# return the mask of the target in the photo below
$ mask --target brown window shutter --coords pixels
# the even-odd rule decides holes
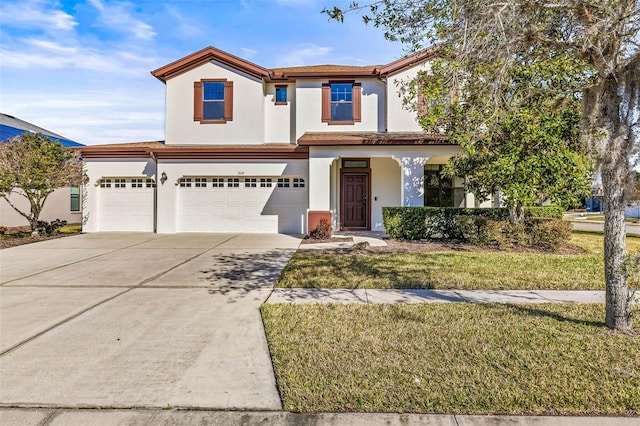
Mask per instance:
[[[329,122],[331,118],[331,104],[330,100],[331,92],[330,94],[331,89],[329,83],[322,83],[322,122]]]
[[[353,122],[361,122],[361,104],[362,88],[360,83],[354,83],[353,88]]]
[[[202,82],[194,82],[194,121],[201,121],[203,118],[203,103]]]
[[[225,121],[233,121],[233,81],[225,81],[225,104],[224,109],[225,107],[224,115]]]

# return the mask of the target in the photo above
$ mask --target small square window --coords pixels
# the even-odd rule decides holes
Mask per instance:
[[[103,188],[111,188],[112,181],[110,180],[112,179],[101,179],[100,182],[100,187]]]
[[[224,178],[212,178],[211,183],[212,181],[212,188],[223,188],[224,186]]]
[[[255,178],[245,178],[245,187],[253,187],[253,188],[257,187],[257,179]]]
[[[207,179],[205,178],[195,178],[194,186],[200,188],[205,188],[207,185]]]
[[[155,181],[152,179],[146,179],[146,188],[155,188]]]
[[[272,187],[273,183],[271,178],[260,178],[260,187],[263,188],[268,188]]]
[[[275,99],[275,103],[278,105],[286,105],[287,103],[287,86],[276,86]]]
[[[296,188],[303,188],[305,187],[305,183],[303,178],[293,178],[293,187]]]
[[[192,179],[190,178],[182,178],[181,177],[179,186],[182,187],[191,187],[192,185]]]
[[[227,178],[227,187],[232,188],[239,188],[240,184],[240,179],[238,178]]]
[[[124,179],[114,179],[114,187],[117,188],[126,188],[126,180]]]
[[[131,179],[131,187],[134,188],[142,188],[143,186],[143,180],[141,179]]]
[[[290,186],[290,182],[289,178],[278,178],[278,185],[276,185],[280,188],[289,188]]]

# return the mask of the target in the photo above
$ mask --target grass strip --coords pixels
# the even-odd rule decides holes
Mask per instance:
[[[263,305],[262,312],[284,410],[299,412],[413,412],[422,413],[568,415],[637,415],[640,411],[640,336],[611,333],[603,326],[604,305],[550,304],[520,306],[460,304],[380,305]]]
[[[539,253],[523,253],[484,251],[465,252],[455,251],[416,252],[405,253],[323,254],[300,251],[293,256],[276,283],[276,287],[293,288],[399,288],[422,289],[473,289],[508,290],[526,289],[575,290],[604,290],[604,276],[602,235],[590,233],[574,233],[571,243],[584,249],[585,254],[573,255],[563,255]],[[640,238],[630,238],[628,242],[630,253],[640,250]]]

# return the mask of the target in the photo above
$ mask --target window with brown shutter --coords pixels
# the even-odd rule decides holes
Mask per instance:
[[[202,124],[222,124],[233,120],[233,82],[225,79],[204,79],[198,82],[194,82],[194,121],[198,121]]]
[[[326,122],[330,125],[352,125],[356,122],[361,122],[361,100],[362,92],[361,83],[356,83],[353,81],[332,81],[322,84],[322,122]]]

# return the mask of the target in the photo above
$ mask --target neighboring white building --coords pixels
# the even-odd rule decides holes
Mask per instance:
[[[81,148],[89,178],[84,209],[84,231],[155,231],[159,233],[190,232],[263,232],[304,233],[317,222],[316,212],[330,213],[334,229],[383,230],[381,207],[437,205],[475,206],[473,195],[463,193],[461,180],[446,181],[439,177],[439,168],[461,149],[442,137],[420,131],[414,112],[404,108],[396,84],[414,77],[420,69],[426,69],[435,52],[430,49],[387,65],[373,66],[348,66],[326,65],[267,69],[214,48],[209,47],[151,72],[166,85],[166,141],[94,146]]]

